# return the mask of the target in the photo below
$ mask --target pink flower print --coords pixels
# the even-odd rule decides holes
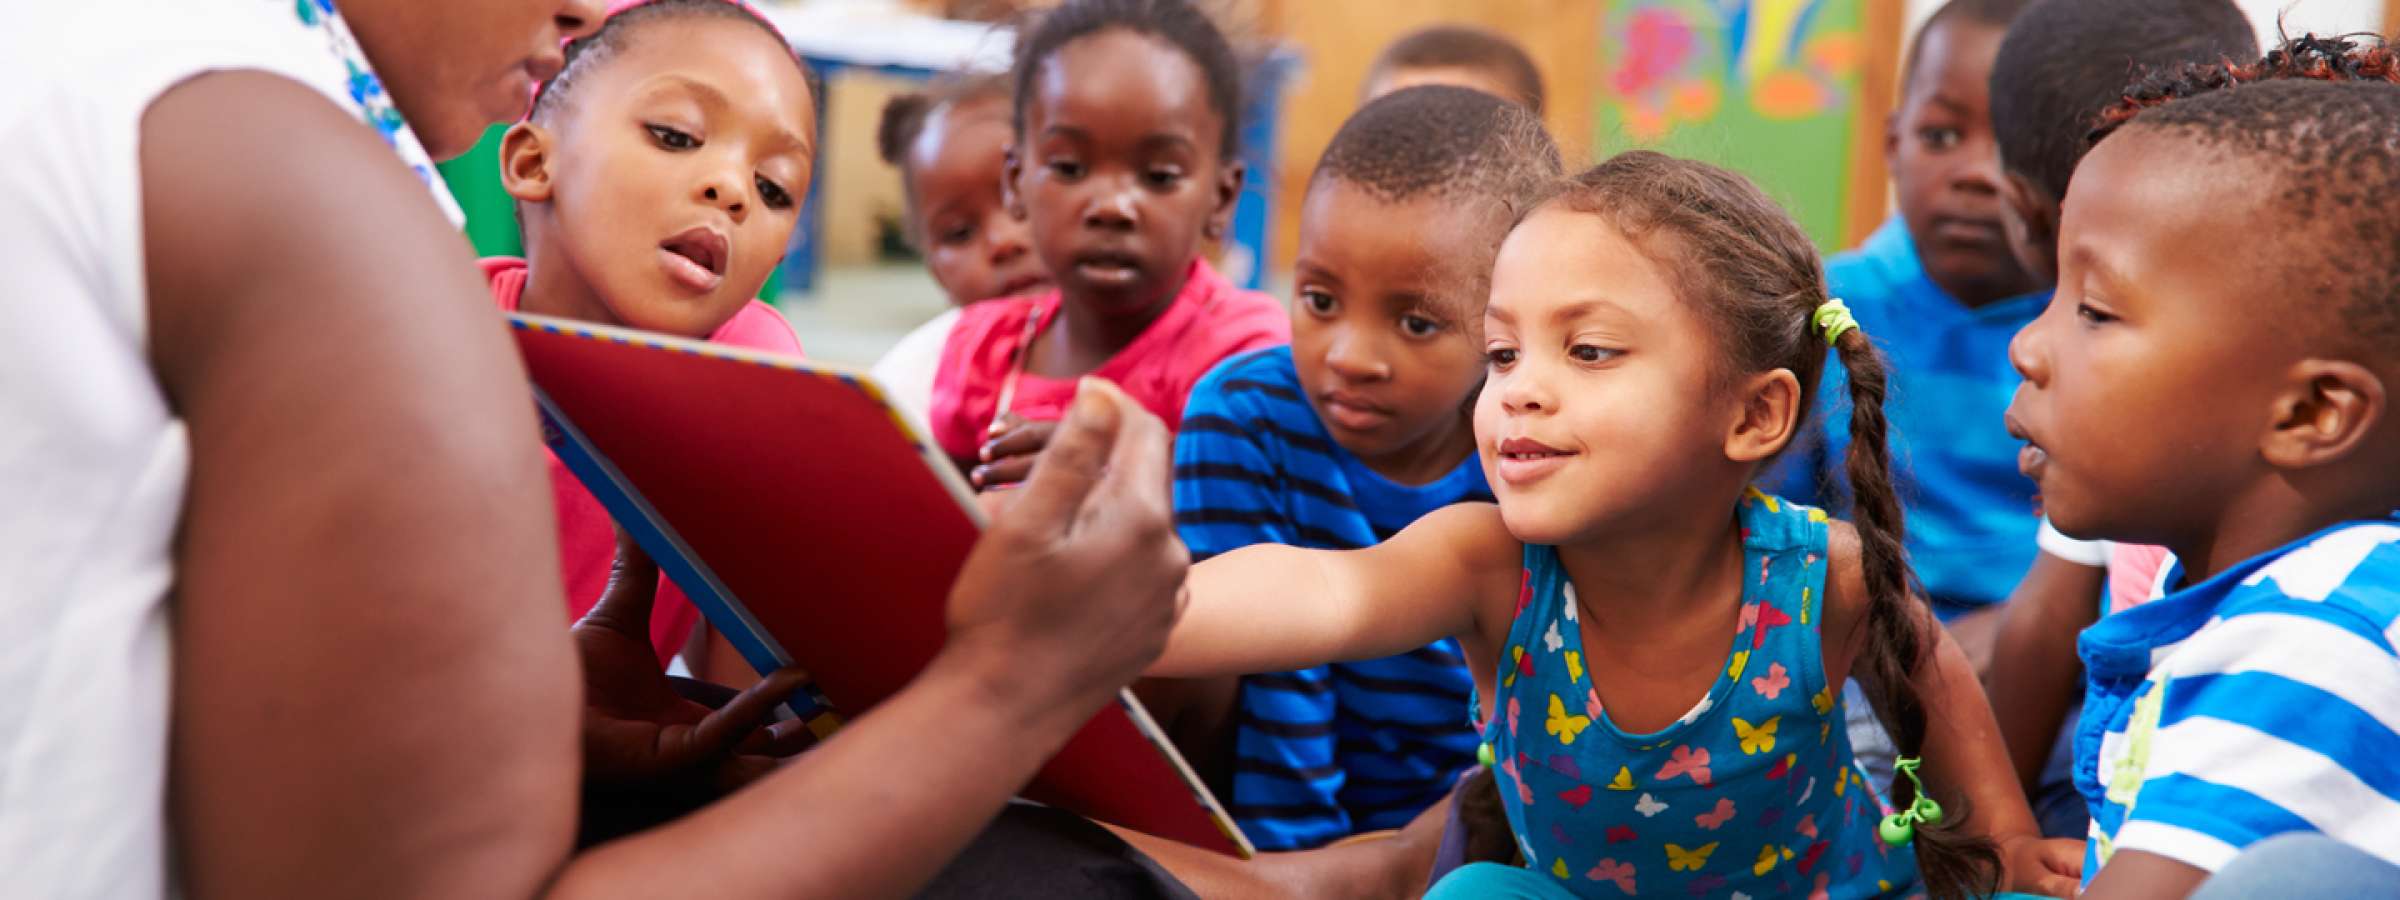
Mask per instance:
[[[1768,632],[1777,627],[1790,624],[1792,620],[1789,616],[1770,604],[1762,604],[1759,615],[1758,627],[1753,636],[1753,650],[1761,648]]]
[[[1813,889],[1808,896],[1808,900],[1829,900],[1828,887],[1831,873],[1819,872],[1816,878]]]
[[[1630,895],[1636,893],[1636,869],[1632,863],[1620,863],[1612,859],[1602,859],[1585,875],[1589,880],[1612,882],[1624,893]]]
[[[1813,814],[1809,814],[1802,819],[1796,827],[1796,831],[1803,836],[1812,840],[1819,837],[1819,832]]]
[[[1587,692],[1585,711],[1587,716],[1596,722],[1603,718],[1603,709],[1601,701],[1594,687]]]
[[[1770,700],[1776,700],[1781,692],[1791,684],[1786,668],[1780,663],[1773,663],[1766,675],[1751,678],[1751,684],[1761,697]]]
[[[1508,701],[1507,708],[1507,722],[1511,738],[1517,737],[1519,720],[1521,716],[1521,705],[1518,697],[1511,695]]]
[[[1532,805],[1534,801],[1533,792],[1522,778],[1516,760],[1512,758],[1501,762],[1500,769],[1509,781],[1515,784],[1522,803],[1528,806]]]
[[[1747,632],[1756,627],[1761,604],[1754,602],[1743,604],[1740,611],[1740,616],[1737,633]]]
[[[1662,781],[1681,776],[1689,776],[1695,784],[1706,788],[1710,783],[1710,753],[1705,748],[1696,750],[1687,745],[1679,745],[1672,752],[1670,760],[1663,765],[1655,777]]]
[[[1521,572],[1520,593],[1516,603],[1514,612],[1521,615],[1524,610],[1528,606],[1532,597],[1530,583],[1530,569]]]
[[[1735,815],[1736,807],[1733,799],[1721,797],[1712,811],[1695,816],[1695,821],[1701,828],[1712,831],[1721,827]]]
[[[1818,864],[1829,846],[1829,842],[1818,840],[1810,845],[1800,857],[1797,864],[1797,871],[1804,877],[1810,873]]]
[[[1768,583],[1770,575],[1771,557],[1766,556],[1762,556],[1760,560],[1760,567],[1759,584],[1763,586]]]

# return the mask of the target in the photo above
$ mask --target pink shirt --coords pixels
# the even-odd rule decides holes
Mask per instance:
[[[2107,570],[2109,613],[2121,612],[2147,602],[2160,594],[2158,581],[2172,553],[2163,546],[2111,543]]]
[[[570,623],[595,606],[606,584],[615,555],[614,524],[605,510],[553,453],[547,458],[558,516],[562,572]],[[754,299],[708,338],[712,342],[793,356],[801,354],[800,343],[787,321],[767,305]],[[653,645],[662,665],[681,651],[699,617],[695,609],[681,590],[663,576],[650,622]],[[497,306],[503,311],[516,312],[529,272],[524,260],[511,257],[496,257],[480,260]]]
[[[1166,312],[1090,376],[1110,379],[1175,430],[1179,425],[1184,404],[1193,386],[1220,361],[1243,352],[1290,342],[1290,317],[1274,297],[1234,287],[1204,261],[1195,260],[1183,287]],[[959,461],[976,458],[996,413],[1001,387],[1015,365],[1029,315],[1046,328],[1061,304],[1062,293],[1055,290],[1033,297],[984,301],[964,308],[942,351],[930,414],[930,427],[945,452]],[[1024,372],[1018,379],[1010,411],[1032,421],[1061,419],[1080,379],[1045,377]]]

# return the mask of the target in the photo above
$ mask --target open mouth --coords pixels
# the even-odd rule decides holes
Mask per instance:
[[[1100,251],[1078,255],[1073,267],[1080,279],[1094,284],[1108,286],[1126,286],[1139,281],[1143,274],[1143,260],[1137,255],[1119,251]]]
[[[698,291],[712,290],[721,282],[729,263],[729,246],[723,235],[708,227],[695,227],[660,243],[662,262],[671,278],[680,284]]]
[[[2005,429],[2010,436],[2025,443],[2018,453],[2018,465],[2021,473],[2038,484],[2047,465],[2047,451],[2030,437],[2029,432],[2012,413],[2004,416]]]
[[[1575,453],[1557,448],[1528,438],[1510,438],[1500,442],[1495,449],[1496,465],[1501,480],[1513,486],[1524,486],[1540,479],[1563,467]]]

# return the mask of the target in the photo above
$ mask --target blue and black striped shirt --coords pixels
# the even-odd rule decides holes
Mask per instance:
[[[1473,683],[1454,640],[1448,640],[1391,658],[1246,677],[1240,694],[1230,814],[1262,851],[1311,848],[1357,832],[1401,827],[1447,793],[1457,773],[1472,763],[1477,738],[1468,722]],[[1288,346],[1231,358],[1205,377],[1190,396],[1176,444],[1174,496],[1180,533],[1196,561],[1259,542],[1345,550],[1377,544],[1430,511],[1458,502],[1492,500],[1479,461],[1471,457],[1435,483],[1404,487],[1379,476],[1334,442],[1303,395]]]

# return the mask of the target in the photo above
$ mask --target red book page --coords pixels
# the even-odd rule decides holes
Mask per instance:
[[[622,481],[587,485],[612,510],[646,505],[655,526],[703,573],[704,584],[680,584],[715,625],[741,645],[737,631],[754,622],[771,661],[801,665],[842,715],[854,718],[895,693],[935,658],[946,633],[944,613],[949,588],[979,532],[964,484],[923,438],[899,420],[864,376],[794,360],[635,332],[527,316],[512,316],[513,332],[538,391]],[[1084,726],[1023,791],[1026,797],[1146,833],[1246,857],[1250,848],[1127,694]]]

